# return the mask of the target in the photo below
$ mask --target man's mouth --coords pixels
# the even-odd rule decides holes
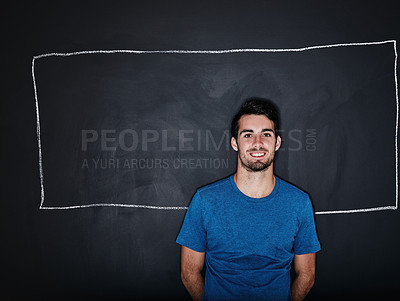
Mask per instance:
[[[261,158],[265,156],[267,154],[264,152],[251,152],[249,153],[251,157],[256,158]]]

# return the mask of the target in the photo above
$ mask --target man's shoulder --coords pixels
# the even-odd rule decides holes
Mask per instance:
[[[204,195],[208,194],[212,194],[220,192],[223,192],[230,188],[230,177],[232,176],[228,176],[228,177],[221,179],[201,187],[197,190],[200,194]]]
[[[304,208],[309,208],[311,200],[310,199],[309,194],[294,184],[279,178],[280,183],[279,190],[279,197],[283,205],[286,209],[291,211],[292,213],[296,213],[300,215],[304,212]]]
[[[279,177],[277,177],[280,183],[279,190],[286,195],[293,197],[300,198],[308,198],[308,193],[303,190],[297,186]]]

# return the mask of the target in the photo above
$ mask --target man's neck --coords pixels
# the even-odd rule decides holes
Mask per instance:
[[[247,170],[243,168],[238,168],[234,176],[234,180],[239,190],[244,194],[250,197],[255,198],[260,198],[265,197],[272,193],[276,182],[275,177],[273,173],[273,163],[265,170],[256,172]]]

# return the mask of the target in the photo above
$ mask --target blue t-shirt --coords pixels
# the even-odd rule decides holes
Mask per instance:
[[[203,294],[203,300],[291,300],[290,285],[290,269],[294,254],[304,254],[317,252],[321,249],[316,233],[313,210],[309,197],[306,193],[277,177],[275,185],[271,194],[262,198],[252,198],[245,195],[237,187],[232,176],[198,189],[191,202],[176,242],[198,252],[206,252],[205,262],[206,266],[205,284]]]

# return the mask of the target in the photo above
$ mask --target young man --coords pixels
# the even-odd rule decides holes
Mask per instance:
[[[307,194],[274,175],[273,170],[273,159],[281,144],[281,138],[277,133],[279,125],[277,111],[273,103],[257,99],[246,101],[233,119],[231,145],[238,154],[237,170],[234,175],[199,189],[193,197],[176,242],[182,245],[181,256],[181,275],[183,283],[194,300],[303,300],[313,285],[315,276],[315,253],[321,249],[316,233],[312,205]],[[294,279],[291,283],[290,272],[292,260],[294,264]],[[206,267],[205,280],[201,273],[205,263]]]

